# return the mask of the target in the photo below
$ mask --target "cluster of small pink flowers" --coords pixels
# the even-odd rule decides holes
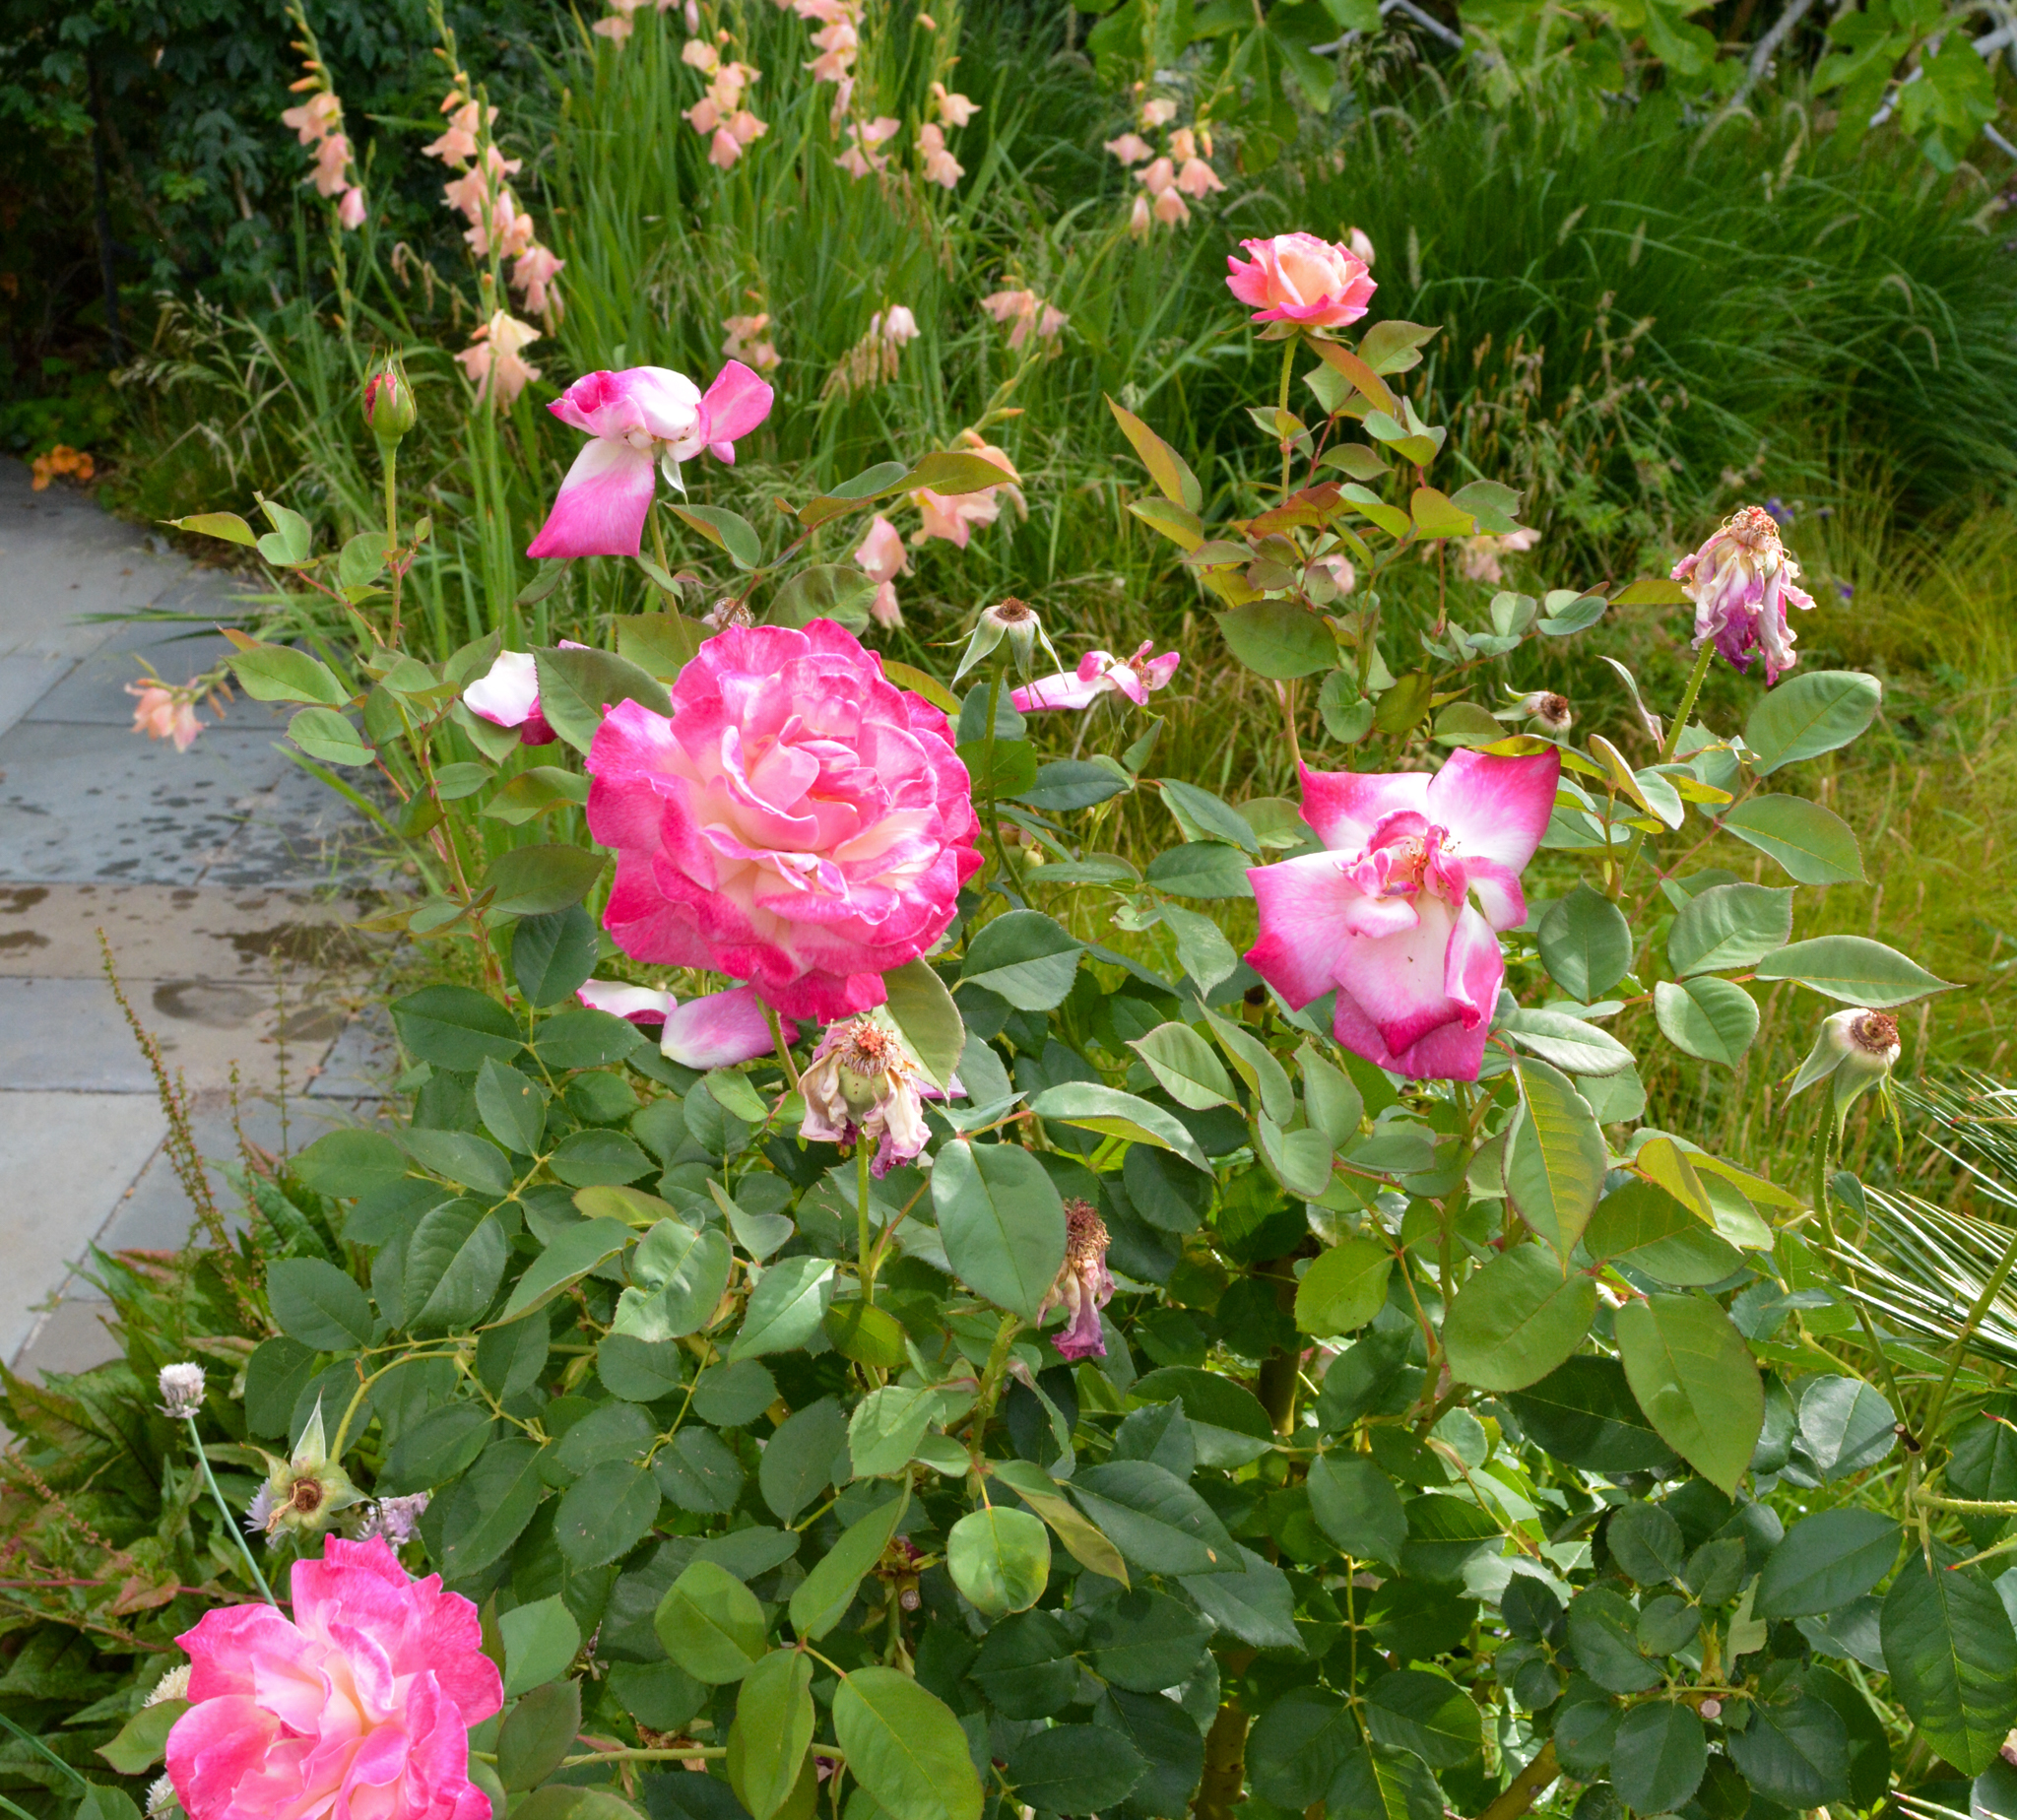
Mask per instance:
[[[1165,150],[1160,154],[1141,132],[1130,131],[1107,143],[1104,149],[1126,166],[1144,165],[1134,174],[1142,187],[1133,203],[1129,232],[1143,238],[1159,224],[1173,228],[1190,222],[1190,211],[1186,198],[1202,199],[1226,187],[1209,162],[1214,148],[1207,123],[1168,131]],[[1177,110],[1176,102],[1164,97],[1145,100],[1139,115],[1143,132],[1167,129]]]
[[[878,116],[868,121],[850,121],[846,129],[851,145],[835,160],[840,167],[857,180],[885,171],[889,156],[877,150],[901,131],[901,121],[889,116]]]
[[[306,102],[282,111],[281,122],[295,132],[301,145],[313,149],[315,162],[312,179],[319,196],[337,200],[337,219],[345,231],[360,228],[366,216],[365,198],[359,182],[352,144],[343,129],[343,109],[325,68],[309,46],[296,46],[307,51],[303,64],[310,74],[291,86],[292,92],[309,94]]]
[[[812,42],[819,54],[805,66],[816,81],[835,84],[838,92],[832,112],[836,122],[846,114],[852,99],[854,65],[859,54],[862,0],[776,0],[779,5],[789,4],[800,18],[816,24],[820,28],[812,34]]]
[[[996,322],[1009,327],[1008,344],[1009,350],[1019,352],[1034,333],[1041,344],[1054,348],[1069,320],[1068,315],[1027,289],[1008,289],[992,293],[981,300],[981,306]]]
[[[921,159],[921,172],[925,180],[949,190],[955,187],[965,170],[946,146],[944,132],[945,127],[957,129],[966,125],[981,108],[962,94],[947,91],[943,83],[935,81],[931,86],[932,111],[937,117],[920,125],[917,144]]]
[[[136,699],[132,731],[146,733],[151,740],[170,740],[178,752],[186,751],[207,725],[196,714],[197,703],[207,696],[212,710],[217,710],[221,687],[215,676],[193,679],[184,685],[169,685],[152,675],[145,680],[125,684],[125,691]]]
[[[645,0],[608,0],[612,11],[590,29],[619,46],[631,36],[634,31],[633,14],[645,4]],[[692,0],[687,0],[684,9],[688,30],[697,30],[697,8]],[[662,13],[671,9],[676,0],[657,0],[657,10]]]
[[[769,336],[771,318],[765,311],[728,316],[723,321],[725,336],[721,351],[729,359],[742,361],[757,373],[773,372],[780,365],[780,354]]]
[[[441,111],[450,116],[446,131],[423,150],[462,175],[444,186],[444,200],[471,223],[464,236],[477,256],[487,257],[494,247],[500,257],[514,260],[508,280],[533,311],[548,315],[556,300],[551,287],[565,263],[538,241],[534,222],[504,180],[521,169],[521,161],[508,160],[487,139],[498,111],[471,98],[459,80],[442,102]]]
[[[722,59],[719,43],[693,36],[683,44],[682,61],[707,77],[709,85],[701,99],[683,113],[694,132],[709,140],[709,162],[724,170],[732,168],[748,146],[768,132],[768,126],[744,104],[746,91],[760,78],[761,71],[739,61]],[[718,42],[728,41],[725,32]]]

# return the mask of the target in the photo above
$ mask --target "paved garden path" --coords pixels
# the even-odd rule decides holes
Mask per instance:
[[[151,1074],[102,972],[98,931],[104,931],[129,1001],[194,1097],[198,1144],[206,1158],[235,1157],[229,1098],[235,1069],[243,1130],[257,1144],[278,1144],[284,1111],[293,1146],[332,1124],[369,1116],[382,1077],[362,1008],[367,976],[355,941],[344,935],[345,837],[357,831],[342,806],[275,747],[284,717],[241,698],[183,754],[131,731],[136,652],[177,682],[213,664],[225,641],[201,625],[96,621],[90,616],[149,610],[221,617],[234,613],[229,580],[169,553],[163,541],[110,517],[63,481],[36,494],[22,464],[0,459],[0,1357],[27,1371],[77,1370],[110,1356],[101,1298],[87,1275],[90,1250],[176,1250],[186,1239],[192,1211],[163,1147],[166,1127]]]

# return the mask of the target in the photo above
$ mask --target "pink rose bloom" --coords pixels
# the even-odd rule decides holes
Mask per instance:
[[[638,1025],[661,1025],[661,1052],[679,1065],[698,1070],[732,1067],[774,1053],[774,1040],[760,1001],[748,987],[708,995],[680,1004],[672,993],[589,978],[576,992],[583,1006],[620,1016]],[[797,1028],[789,1019],[781,1022],[786,1043],[796,1040]]]
[[[360,227],[366,218],[366,206],[363,191],[358,187],[353,186],[345,190],[338,207],[338,219],[340,227],[346,230],[354,230]]]
[[[1517,928],[1528,913],[1518,878],[1536,850],[1551,813],[1561,763],[1556,752],[1510,758],[1458,750],[1435,775],[1303,772],[1304,817],[1330,850],[1248,871],[1258,902],[1260,936],[1247,962],[1297,1010],[1335,989],[1334,1035],[1342,1046],[1380,1067],[1417,1078],[1475,1079],[1504,970],[1496,931]]]
[[[589,756],[589,828],[618,858],[604,922],[619,947],[644,963],[704,968],[750,982],[764,1001],[793,1017],[832,1019],[884,1002],[882,974],[926,952],[952,921],[959,885],[981,866],[969,781],[942,712],[884,681],[880,659],[835,622],[818,619],[803,630],[769,626],[731,627],[704,642],[673,685],[670,721],[629,700],[616,704],[597,733]]]
[[[1126,167],[1153,157],[1153,148],[1139,134],[1131,131],[1105,143],[1104,151],[1117,158]]]
[[[1010,700],[1019,713],[1046,709],[1084,709],[1106,693],[1119,692],[1138,705],[1146,706],[1151,691],[1165,687],[1180,665],[1181,655],[1174,651],[1152,658],[1152,641],[1144,641],[1131,659],[1123,661],[1105,650],[1093,649],[1084,654],[1075,671],[1054,674],[1011,691]]]
[[[654,469],[663,462],[669,484],[679,488],[678,465],[706,449],[724,463],[734,463],[734,441],[753,431],[770,413],[773,390],[746,365],[730,360],[704,394],[683,374],[655,366],[592,372],[575,381],[549,409],[561,421],[592,436],[565,476],[549,518],[527,551],[532,557],[639,554],[643,527],[654,495]]]
[[[1742,674],[1762,650],[1768,686],[1798,662],[1787,608],[1813,609],[1813,598],[1795,584],[1800,567],[1782,545],[1778,523],[1764,507],[1747,506],[1734,513],[1695,552],[1673,566],[1672,578],[1683,583],[1696,605],[1694,649],[1713,638],[1724,657]]]
[[[1238,299],[1254,307],[1254,322],[1287,321],[1309,328],[1334,328],[1350,324],[1365,315],[1375,287],[1365,261],[1347,247],[1335,245],[1304,231],[1242,242],[1251,263],[1228,257],[1228,287]]]
[[[468,1730],[501,1709],[499,1671],[483,1653],[479,1610],[468,1598],[442,1591],[438,1575],[412,1581],[384,1539],[357,1543],[331,1537],[322,1560],[298,1560],[292,1569],[292,1621],[272,1605],[250,1604],[214,1608],[177,1640],[191,1658],[187,1711],[174,1723],[166,1744],[167,1777],[190,1820],[489,1820],[489,1798],[468,1779]]]

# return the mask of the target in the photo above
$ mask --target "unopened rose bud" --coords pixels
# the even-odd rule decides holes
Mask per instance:
[[[388,360],[375,369],[365,383],[362,396],[362,411],[366,425],[384,452],[396,448],[400,440],[416,425],[418,413],[410,382],[396,361]]]
[[[321,1534],[338,1515],[362,1500],[339,1461],[329,1458],[319,1401],[290,1461],[267,1456],[269,1472],[247,1513],[247,1529],[265,1532],[271,1541],[283,1530],[303,1538]]]

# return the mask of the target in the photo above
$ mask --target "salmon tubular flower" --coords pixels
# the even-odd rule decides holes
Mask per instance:
[[[1710,640],[1738,673],[1746,673],[1760,651],[1765,655],[1767,686],[1799,662],[1786,609],[1789,606],[1811,611],[1814,599],[1795,584],[1801,568],[1781,544],[1779,523],[1765,507],[1747,505],[1731,515],[1698,550],[1674,565],[1671,578],[1682,583],[1695,604],[1695,649]]]
[[[1354,774],[1303,771],[1303,818],[1330,850],[1249,870],[1258,904],[1260,938],[1245,959],[1296,1010],[1334,990],[1334,1032],[1340,1045],[1379,1067],[1419,1079],[1475,1080],[1504,970],[1496,932],[1520,927],[1528,912],[1519,878],[1539,844],[1553,806],[1561,762],[1556,752],[1507,758],[1459,750],[1438,773]]]
[[[721,461],[734,464],[734,441],[753,431],[768,417],[773,389],[748,367],[731,359],[703,396],[690,379],[670,369],[649,366],[586,374],[549,407],[556,418],[594,438],[580,452],[562,483],[551,514],[526,552],[535,558],[639,554],[644,524],[654,495],[654,469],[662,464],[668,484],[683,492],[678,465],[706,449]]]

